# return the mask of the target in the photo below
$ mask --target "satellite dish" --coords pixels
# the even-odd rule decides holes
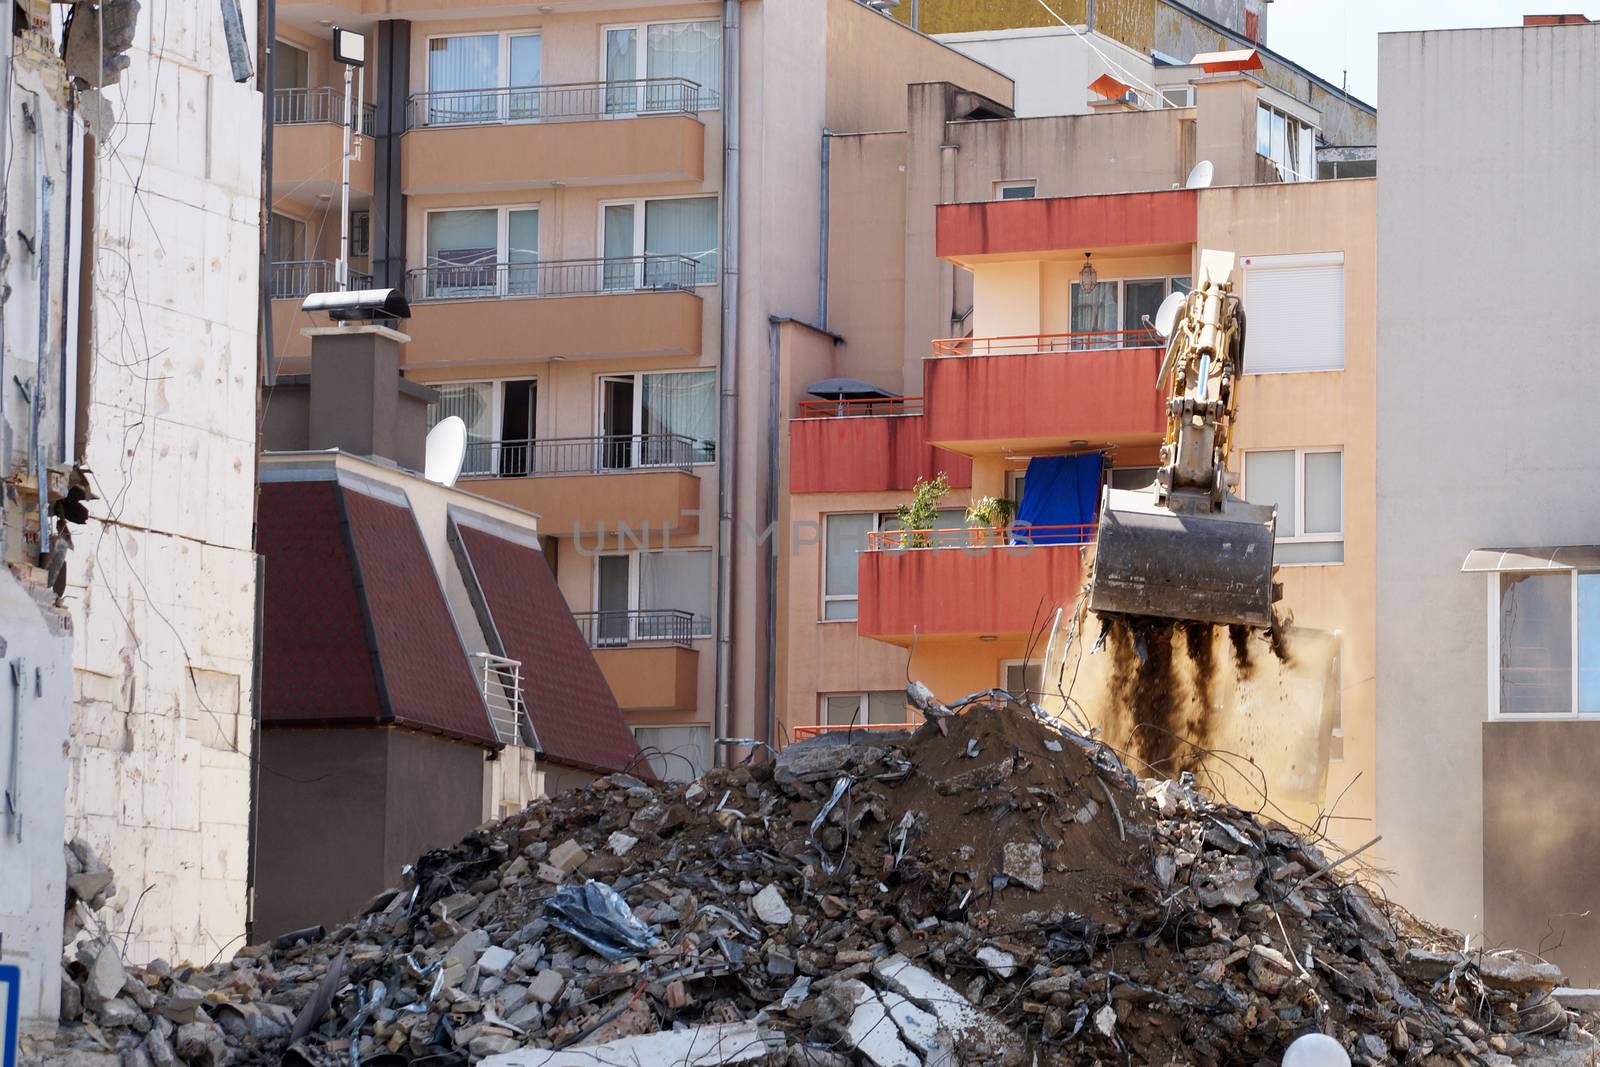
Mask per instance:
[[[1185,182],[1184,188],[1191,189],[1210,188],[1214,177],[1214,166],[1210,160],[1201,160],[1191,170]]]
[[[1311,1033],[1296,1039],[1290,1046],[1283,1060],[1283,1067],[1349,1067],[1351,1060],[1340,1043],[1332,1037],[1318,1033]]]
[[[467,440],[466,425],[459,416],[447,416],[431,429],[426,437],[424,475],[427,480],[449,487],[454,486],[459,476],[463,464]]]
[[[1173,292],[1166,297],[1158,309],[1152,324],[1153,328],[1163,339],[1170,338],[1176,323],[1179,312],[1187,298],[1187,294],[1179,292]]]

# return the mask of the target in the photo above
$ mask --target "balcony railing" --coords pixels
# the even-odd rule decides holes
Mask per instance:
[[[314,88],[287,88],[275,90],[273,104],[274,124],[293,125],[319,123],[341,125],[345,122],[345,98],[343,92],[327,87]],[[369,104],[361,106],[356,128],[362,134],[371,135],[375,119],[375,107]]]
[[[1009,548],[1031,549],[1051,545],[1086,545],[1094,543],[1097,524],[1055,525],[1015,523],[1006,528],[972,527],[917,530],[898,529],[868,532],[865,552],[909,550]]]
[[[640,256],[510,263],[479,263],[459,265],[436,265],[412,270],[407,273],[407,297],[412,302],[448,300],[570,296],[645,291],[686,291],[715,281],[715,270],[686,255],[646,255]]]
[[[923,723],[911,723],[865,723],[830,725],[819,724],[795,726],[792,731],[793,740],[797,742],[825,734],[841,733],[848,734],[859,732],[911,732],[919,728]]]
[[[591,648],[623,647],[634,644],[670,644],[688,648],[696,636],[710,636],[707,621],[689,611],[660,609],[640,609],[642,610],[577,612],[572,615]]]
[[[589,475],[665,469],[689,472],[694,464],[714,460],[714,443],[676,434],[644,434],[526,440],[478,441],[468,443],[462,467],[461,477],[518,477],[560,475]]]
[[[473,657],[480,686],[498,739],[508,745],[522,743],[521,725],[526,714],[520,670],[520,661],[485,653],[475,653]]]
[[[341,288],[337,282],[337,263],[326,260],[296,260],[271,263],[270,290],[273,299],[300,299],[313,293],[334,291]],[[371,289],[373,280],[370,274],[350,269],[348,273],[348,285],[344,287],[350,290]]]
[[[1052,334],[938,339],[932,342],[933,357],[953,357],[1036,354],[1092,350],[1151,347],[1165,347],[1165,340],[1153,329],[1089,331]]]
[[[923,396],[868,398],[835,400],[819,399],[807,399],[798,402],[798,418],[821,418],[920,414],[922,410]]]
[[[646,79],[441,91],[415,94],[408,101],[407,128],[418,128],[521,123],[547,123],[674,114],[696,115],[701,107],[715,104],[697,82],[682,78]]]

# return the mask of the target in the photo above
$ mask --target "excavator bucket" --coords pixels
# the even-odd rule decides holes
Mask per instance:
[[[1272,624],[1275,509],[1227,496],[1221,513],[1179,513],[1157,503],[1153,491],[1118,490],[1107,487],[1103,493],[1089,601],[1090,610],[1266,628]]]

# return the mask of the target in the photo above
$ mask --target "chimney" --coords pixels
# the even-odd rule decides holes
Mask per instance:
[[[1540,15],[1530,14],[1524,16],[1523,28],[1549,26],[1590,25],[1592,21],[1582,14],[1552,14]]]
[[[407,335],[389,327],[367,322],[304,329],[311,340],[311,370],[309,390],[308,448],[312,450],[339,449],[349,453],[389,460],[404,468],[419,471],[424,467],[428,404],[437,399],[437,391],[405,379],[400,374],[402,346],[410,340]]]

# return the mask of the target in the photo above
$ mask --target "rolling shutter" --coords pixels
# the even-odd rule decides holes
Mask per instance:
[[[1245,257],[1243,298],[1247,320],[1245,373],[1260,373],[1339,370],[1344,368],[1344,284],[1342,252],[1321,254]]]

